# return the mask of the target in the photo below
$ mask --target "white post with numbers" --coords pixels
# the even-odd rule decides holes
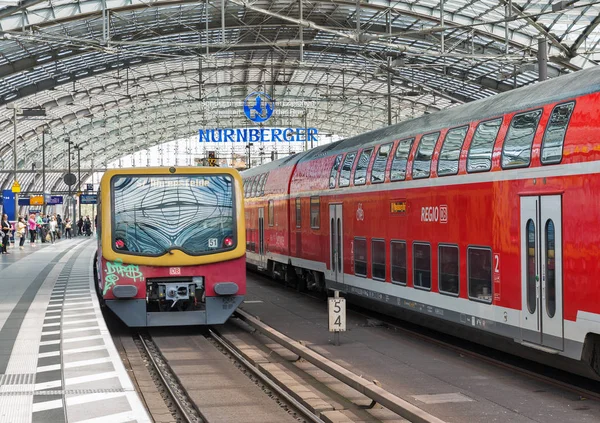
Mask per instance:
[[[339,338],[339,333],[346,330],[346,302],[345,298],[339,298],[339,291],[335,290],[333,298],[328,298],[329,324],[329,331],[334,333],[335,341],[335,345],[340,345]]]

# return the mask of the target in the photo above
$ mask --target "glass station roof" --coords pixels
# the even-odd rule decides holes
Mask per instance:
[[[243,127],[249,123],[238,106],[249,93],[262,90],[289,104],[268,123],[273,126],[304,126],[304,119],[322,131],[348,137],[388,124],[388,77],[392,123],[489,96],[538,81],[537,52],[540,38],[548,44],[548,78],[594,65],[600,60],[600,1],[482,0],[413,1],[297,0],[201,0],[193,3],[187,0],[1,0],[0,5],[0,185],[4,190],[12,181],[13,110],[6,106],[46,108],[46,117],[17,118],[18,168],[30,191],[41,188],[41,141],[45,131],[47,169],[60,175],[67,169],[66,137],[79,146],[85,175],[137,150],[195,134],[200,128]],[[53,176],[50,184],[53,190],[66,190],[59,177]]]

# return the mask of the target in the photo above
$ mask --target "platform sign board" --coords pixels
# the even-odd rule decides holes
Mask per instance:
[[[30,205],[33,206],[37,206],[44,205],[44,197],[45,196],[41,195],[30,196]]]
[[[329,322],[329,332],[339,332],[346,331],[346,302],[345,298],[338,298],[334,297],[328,299]]]
[[[6,189],[8,190],[3,190],[2,194],[3,200],[3,213],[7,214],[10,221],[15,219],[15,204],[14,206],[15,193],[13,193],[11,189]]]
[[[63,204],[63,196],[50,196],[50,198],[48,202],[46,203],[49,205],[58,205]]]
[[[97,204],[97,194],[83,194],[79,197],[81,205],[86,204]]]
[[[30,200],[29,196],[22,196],[18,198],[18,205],[21,206],[29,206],[30,204]]]
[[[93,189],[93,184],[86,184],[86,191],[93,191],[94,187]]]

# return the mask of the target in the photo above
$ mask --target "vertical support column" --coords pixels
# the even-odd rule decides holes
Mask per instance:
[[[305,147],[305,151],[309,150],[308,149],[308,140],[307,121],[307,109],[305,105],[304,112],[304,129]]]
[[[441,53],[444,54],[445,52],[445,43],[444,24],[445,24],[444,19],[444,0],[440,0],[440,25],[442,29],[441,32]]]
[[[512,7],[511,3],[506,3],[505,6],[505,54],[509,54],[509,34],[508,23],[511,16],[511,9]]]
[[[209,29],[208,16],[208,12],[209,0],[205,0],[205,22],[206,42],[206,54],[208,57],[209,53]]]
[[[389,55],[387,58],[387,102],[388,122],[388,126],[392,124],[392,111],[391,90],[391,79],[392,75],[391,62],[391,58]]]
[[[301,63],[302,61],[303,63],[304,44],[303,39],[303,26],[301,22],[299,25],[300,51],[299,59]],[[302,23],[303,20],[303,0],[299,0],[299,18]]]
[[[81,201],[80,197],[81,189],[81,175],[80,156],[80,152],[82,148],[78,145],[77,144],[78,162],[78,193],[79,217],[81,217]]]
[[[356,23],[357,41],[359,41],[360,43],[361,25],[361,11],[360,0],[356,0],[356,15],[355,13]]]
[[[44,198],[45,199],[46,193],[46,181],[45,160],[45,132],[46,134],[45,128],[42,133],[42,175],[43,187],[42,191]],[[46,213],[47,209],[47,205],[45,200],[44,199],[44,205],[43,210],[44,214]]]
[[[547,79],[547,63],[548,59],[547,44],[546,39],[542,37],[538,39],[538,57],[539,77],[539,81],[543,81]]]
[[[14,131],[13,136],[14,136],[13,145],[13,169],[14,167],[13,183],[17,183],[17,110],[16,105],[14,105],[13,112]],[[15,221],[18,217],[18,199],[19,195],[15,191],[14,196],[14,205]]]
[[[221,19],[222,31],[222,35],[221,40],[224,45],[226,43],[225,36],[225,1],[227,0],[222,0],[221,5]]]

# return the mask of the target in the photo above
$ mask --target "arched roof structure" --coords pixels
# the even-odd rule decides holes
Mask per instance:
[[[310,102],[311,106],[282,108],[269,125],[301,126],[304,118],[323,131],[349,137],[388,124],[388,108],[394,122],[493,95],[536,82],[538,78],[537,52],[540,38],[548,44],[548,78],[594,65],[600,58],[600,1],[485,0],[409,1],[373,0],[277,0],[23,0],[10,4],[0,7],[0,170],[12,170],[13,113],[6,105],[45,108],[45,118],[17,118],[18,167],[26,190],[40,189],[41,135],[46,132],[46,161],[56,174],[49,176],[47,188],[66,190],[59,177],[66,167],[66,137],[81,147],[82,169],[99,169],[120,156],[173,139],[193,135],[200,127],[242,127],[248,123],[238,105],[253,90],[267,91],[278,101]],[[12,175],[0,172],[0,189],[10,184]],[[37,162],[36,172],[28,173]]]

